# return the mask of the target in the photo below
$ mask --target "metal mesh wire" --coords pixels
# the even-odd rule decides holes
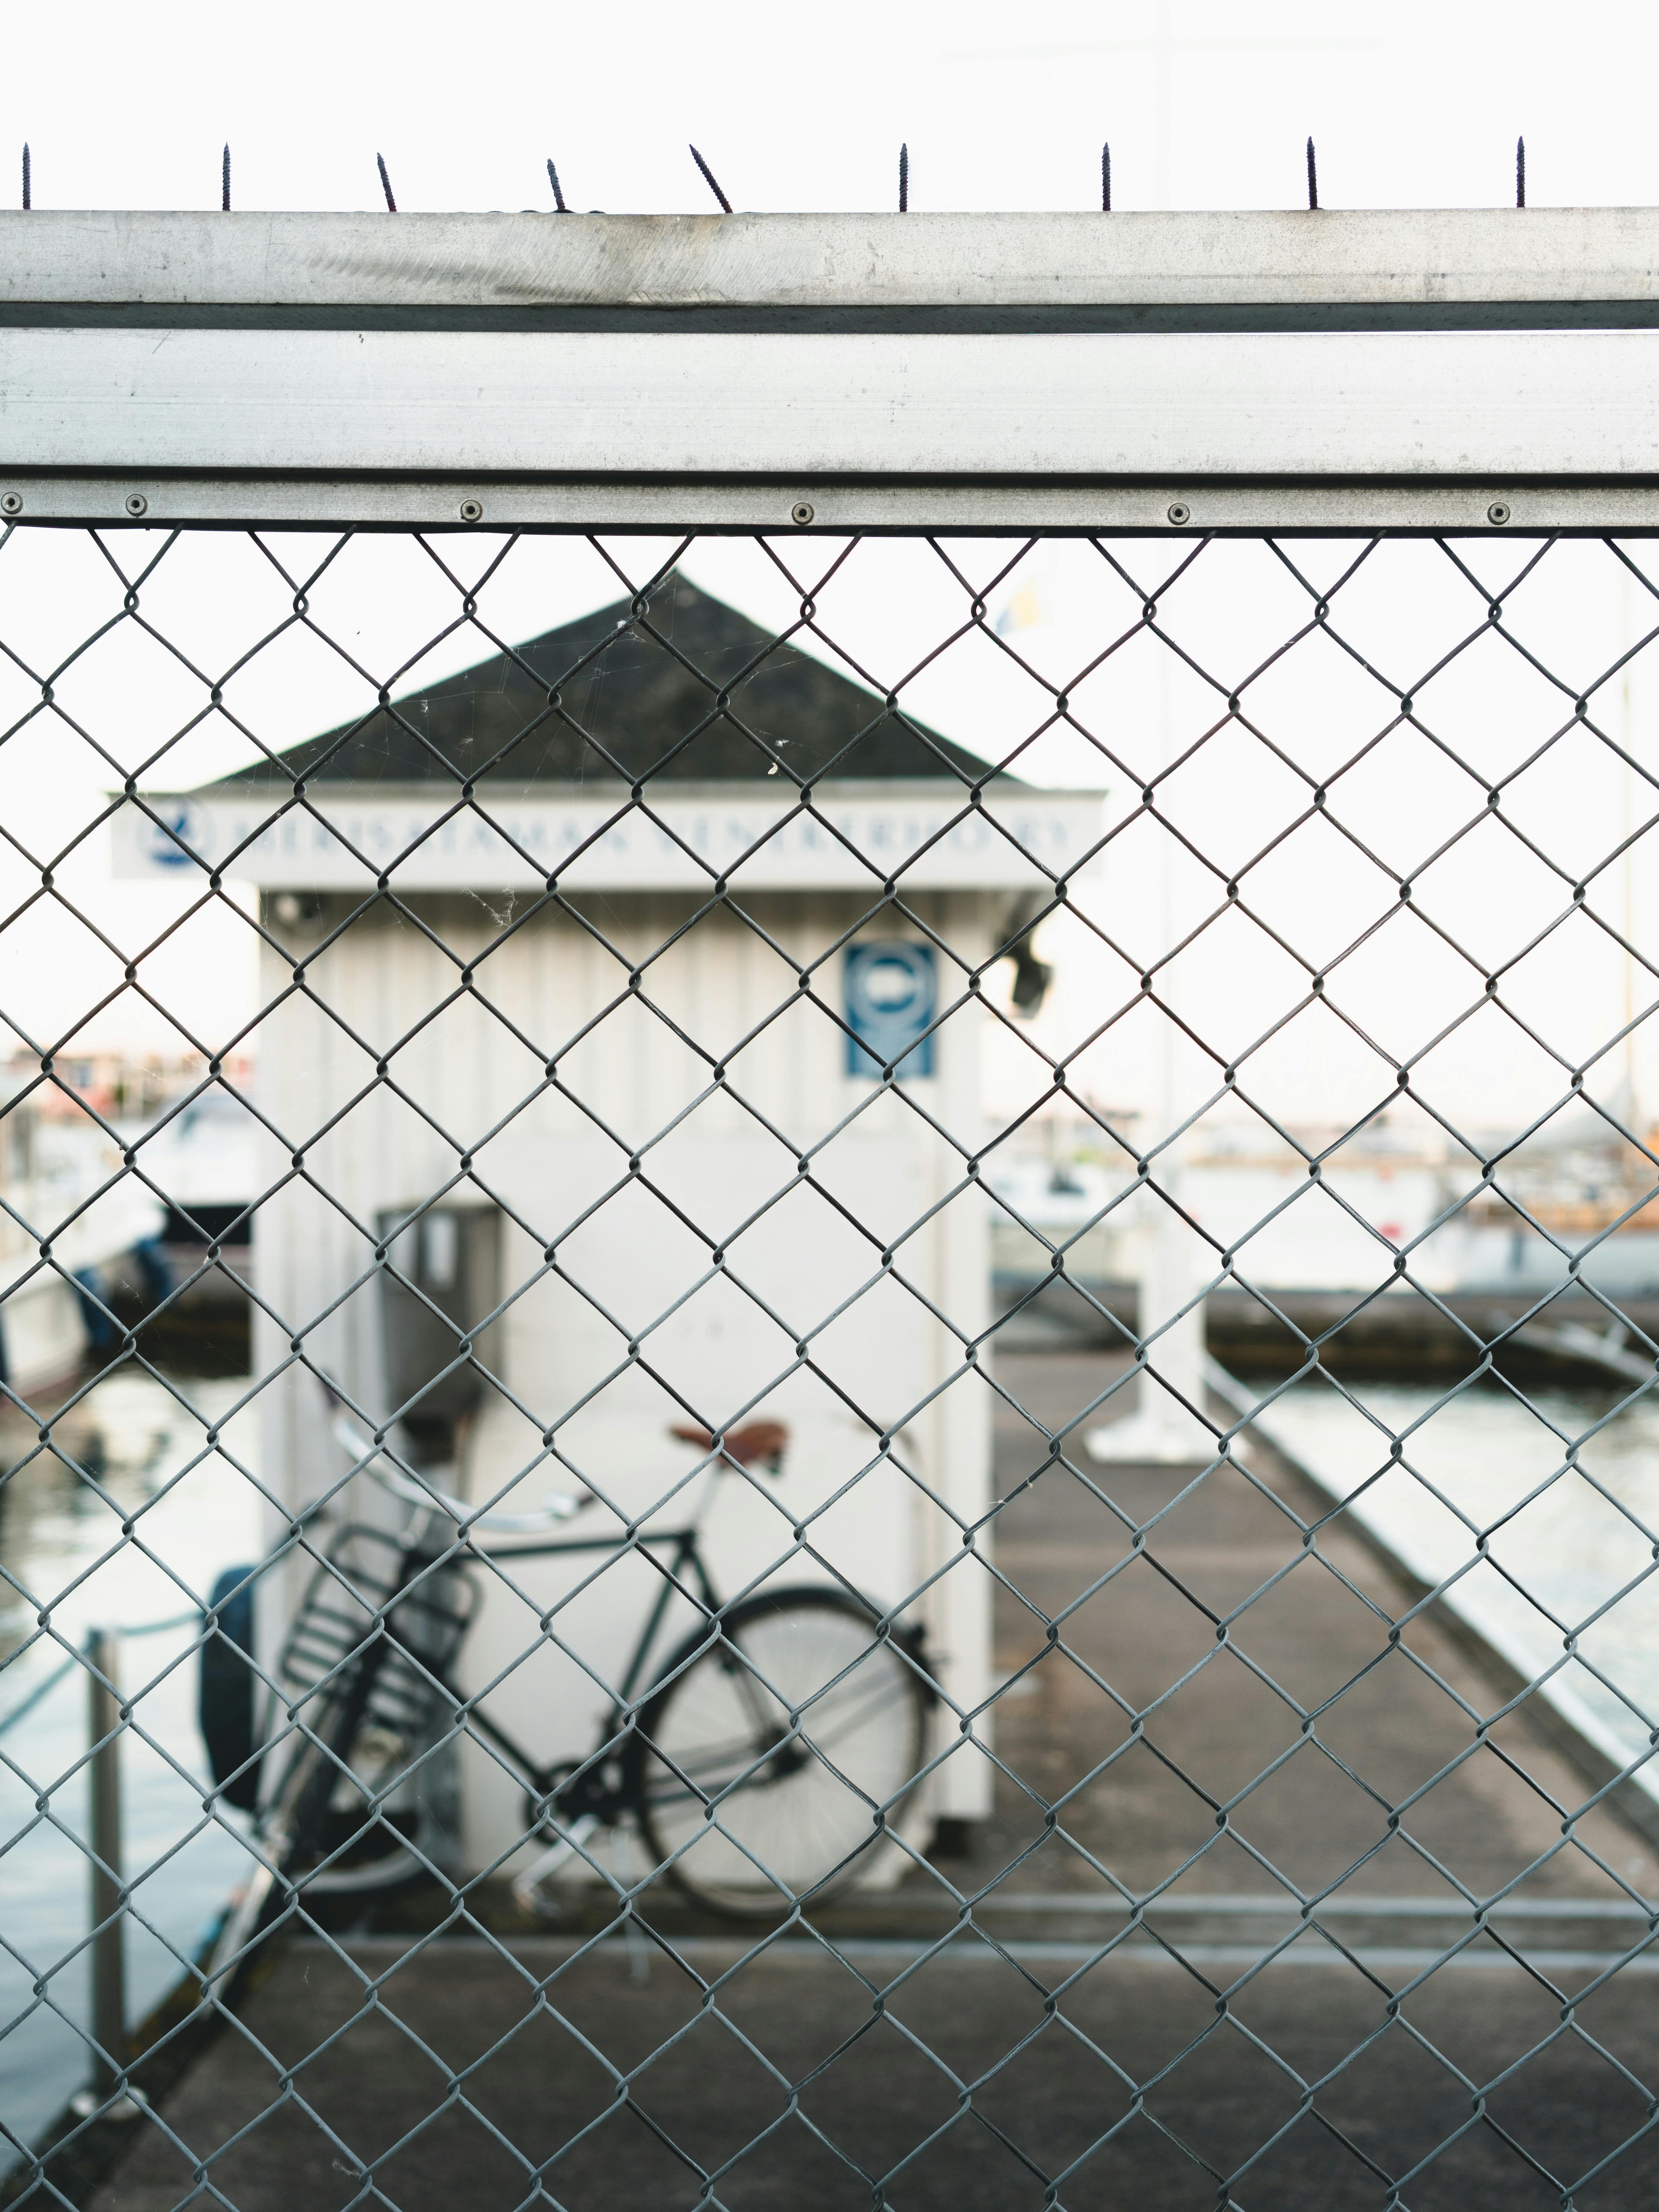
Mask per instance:
[[[42,2205],[1319,2205],[1636,2204],[1653,2176],[1655,1319],[1650,836],[1656,792],[1644,668],[1659,630],[1645,546],[1584,541],[566,539],[12,531],[0,544],[5,970],[5,1632],[15,1694],[1,1741],[11,2200]],[[94,2037],[83,1638],[189,1607],[200,1623],[120,1651],[127,2015],[119,2049]],[[138,1115],[99,1087],[106,1036],[186,1073]],[[52,1329],[93,1347],[67,1383]]]

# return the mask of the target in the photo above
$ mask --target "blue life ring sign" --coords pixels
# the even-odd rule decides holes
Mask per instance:
[[[938,989],[934,949],[929,945],[903,939],[864,940],[846,949],[843,974],[845,1012],[852,1034],[847,1037],[847,1073],[879,1080],[884,1066],[893,1066],[896,1075],[907,1079],[931,1077],[934,1072],[934,1037],[929,1031],[937,1011]]]

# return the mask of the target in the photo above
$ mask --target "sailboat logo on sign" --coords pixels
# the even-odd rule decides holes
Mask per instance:
[[[207,819],[200,809],[186,799],[170,799],[155,803],[151,818],[138,834],[146,856],[152,863],[167,868],[186,867],[196,864],[192,855],[200,852]]]
[[[910,1080],[933,1075],[933,1036],[928,1032],[937,1008],[937,983],[934,951],[931,945],[902,939],[860,943],[847,949],[844,964],[844,996],[847,1019],[853,1034],[847,1037],[847,1073],[878,1079],[884,1064],[893,1066],[896,1075]]]

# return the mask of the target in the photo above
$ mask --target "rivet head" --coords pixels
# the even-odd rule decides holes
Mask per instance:
[[[23,510],[23,501],[21,495],[15,491],[9,491],[0,496],[0,511],[8,515],[16,515]]]
[[[1487,520],[1492,525],[1500,526],[1510,522],[1511,510],[1508,502],[1502,501],[1495,501],[1487,508]]]
[[[814,519],[815,509],[811,503],[804,501],[796,503],[791,509],[791,519],[797,526],[803,526],[810,525]]]
[[[125,511],[131,517],[142,517],[148,510],[148,501],[146,496],[136,492],[127,495],[125,501]]]
[[[460,519],[465,523],[477,523],[483,519],[483,510],[482,503],[475,499],[467,499],[461,502],[459,509]]]
[[[1167,511],[1170,524],[1178,526],[1185,526],[1191,519],[1191,509],[1187,502],[1177,501],[1170,504]]]

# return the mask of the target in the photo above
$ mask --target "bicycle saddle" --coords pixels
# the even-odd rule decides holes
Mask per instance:
[[[695,1425],[673,1425],[669,1433],[705,1452],[719,1448],[726,1457],[742,1467],[765,1460],[775,1474],[790,1435],[786,1425],[775,1420],[758,1419],[726,1433],[721,1440],[706,1428]]]

